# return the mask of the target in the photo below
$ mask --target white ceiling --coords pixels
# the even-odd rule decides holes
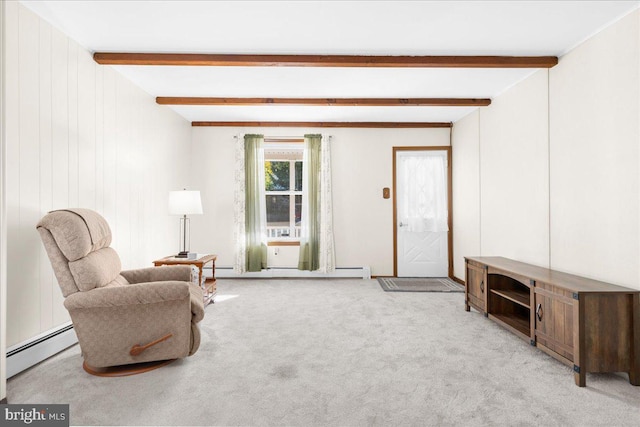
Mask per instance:
[[[23,1],[21,2],[92,52],[156,52],[179,53],[403,55],[469,55],[560,56],[639,6],[637,1],[279,1]],[[230,67],[116,66],[117,70],[153,96],[260,97],[315,97],[319,98],[380,97],[398,98],[439,97],[492,98],[535,71],[531,69],[466,69]],[[473,107],[397,107],[197,106],[167,106],[191,121],[455,121],[473,111]]]

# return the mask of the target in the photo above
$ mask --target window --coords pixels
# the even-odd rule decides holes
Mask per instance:
[[[279,145],[269,144],[265,145],[265,185],[266,203],[267,233],[269,240],[299,240],[302,209],[302,158],[303,148],[302,144],[294,144],[288,143]]]

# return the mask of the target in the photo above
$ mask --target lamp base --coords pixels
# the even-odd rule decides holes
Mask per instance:
[[[177,258],[188,258],[189,252],[187,251],[181,251],[174,257]]]

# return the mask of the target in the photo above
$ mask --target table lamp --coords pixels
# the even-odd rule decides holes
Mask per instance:
[[[188,215],[199,214],[203,214],[203,211],[201,202],[200,191],[188,191],[185,189],[181,191],[171,191],[169,197],[169,215],[181,215],[180,222],[180,251],[176,258],[188,258],[189,254],[190,240],[190,228]]]

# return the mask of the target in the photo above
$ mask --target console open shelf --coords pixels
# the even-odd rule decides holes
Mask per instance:
[[[495,294],[522,306],[526,308],[530,308],[529,301],[530,303],[530,292],[526,291],[518,290],[503,290],[491,289],[490,291]]]
[[[531,326],[531,314],[530,310],[531,304],[531,291],[530,287],[514,278],[501,273],[495,270],[492,274],[488,274],[488,285],[489,290],[488,301],[488,312],[489,316],[504,326],[511,330],[524,340],[530,342]]]
[[[489,319],[490,318],[513,332],[518,336],[527,342],[529,340],[530,332],[530,326],[529,319],[525,319],[524,317],[512,314],[508,315],[502,314],[494,314],[489,314]]]

